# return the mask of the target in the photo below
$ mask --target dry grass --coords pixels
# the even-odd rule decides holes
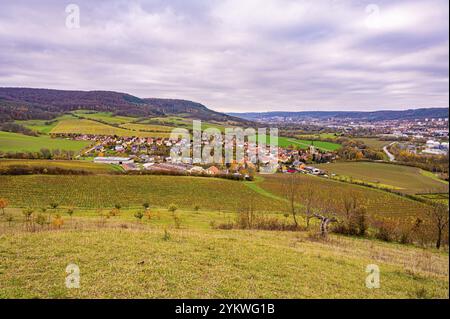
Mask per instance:
[[[89,212],[77,212],[73,219],[64,216],[65,222],[61,230],[44,230],[32,233],[23,231],[18,210],[8,210],[8,214],[14,214],[18,219],[9,227],[4,219],[0,218],[0,297],[41,298],[286,298],[448,298],[448,253],[362,239],[356,239],[333,235],[327,240],[312,240],[308,233],[246,230],[213,230],[207,225],[214,220],[220,222],[230,218],[223,213],[204,211],[199,212],[187,211],[177,211],[182,221],[180,229],[176,228],[170,213],[165,210],[155,211],[153,219],[140,222],[132,219],[133,211],[124,211],[118,216],[110,218],[104,226],[99,226],[99,216]],[[81,289],[65,289],[65,267],[70,263],[76,263],[81,269]],[[381,289],[367,289],[365,285],[365,266],[376,263],[381,269]]]

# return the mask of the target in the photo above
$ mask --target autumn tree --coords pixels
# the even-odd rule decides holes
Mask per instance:
[[[0,208],[2,211],[2,215],[5,215],[5,209],[8,205],[8,201],[6,199],[2,198],[0,198]]]
[[[430,210],[430,214],[436,234],[436,249],[440,249],[446,231],[448,234],[449,212],[448,208],[446,205],[439,203],[435,203]]]

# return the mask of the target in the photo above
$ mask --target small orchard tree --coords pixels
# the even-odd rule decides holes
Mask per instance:
[[[173,213],[175,213],[177,211],[178,207],[174,204],[170,204],[168,208],[169,211]]]
[[[139,211],[135,213],[134,216],[138,221],[141,221],[144,216],[144,213],[141,211]]]
[[[116,204],[114,205],[115,209],[119,210],[123,207],[119,204]]]
[[[200,210],[200,206],[199,205],[195,205],[194,207],[194,211],[197,212]]]
[[[120,210],[117,208],[112,209],[109,213],[109,216],[112,217],[118,216],[120,214]]]
[[[151,207],[150,206],[149,202],[144,202],[143,205],[144,209],[147,210]]]
[[[70,217],[71,220],[74,213],[74,209],[73,208],[69,208],[69,210],[68,208],[66,212]]]
[[[53,209],[57,209],[59,205],[59,204],[55,202],[51,202],[53,203],[50,203],[50,208]]]
[[[14,219],[13,215],[9,214],[7,215],[6,216],[6,221],[7,221],[9,226],[11,226],[11,225],[14,220]]]
[[[53,220],[52,223],[53,227],[57,229],[60,229],[64,223],[64,219],[60,216],[62,215],[57,214]]]
[[[30,208],[25,208],[27,209],[23,209],[22,213],[24,216],[24,221],[25,227],[27,230],[34,231],[35,227],[34,221],[33,220],[33,216],[34,210]]]
[[[36,218],[36,223],[42,228],[43,228],[47,221],[47,218],[42,214],[38,214]]]

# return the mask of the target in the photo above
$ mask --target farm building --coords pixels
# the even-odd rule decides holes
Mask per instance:
[[[135,161],[128,157],[97,157],[95,158],[94,159],[94,163],[113,164],[121,165],[124,164],[131,164]]]

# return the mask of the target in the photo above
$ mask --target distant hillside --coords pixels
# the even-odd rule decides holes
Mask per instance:
[[[229,113],[229,115],[249,120],[266,120],[277,117],[287,117],[301,120],[304,119],[342,119],[376,121],[388,120],[409,119],[441,118],[448,118],[449,112],[449,108],[423,108],[419,109],[413,109],[398,111],[383,111],[363,112],[341,111],[324,111],[286,112],[274,112],[252,113]]]
[[[86,109],[98,111],[105,111],[112,112],[117,115],[122,115],[142,117],[173,115],[181,115],[207,121],[212,121],[236,123],[246,123],[247,121],[221,113],[210,110],[205,106],[195,102],[183,100],[149,98],[143,99],[124,93],[105,91],[74,91],[43,89],[19,88],[0,88],[0,121],[38,119],[51,119],[64,113],[79,109]]]

